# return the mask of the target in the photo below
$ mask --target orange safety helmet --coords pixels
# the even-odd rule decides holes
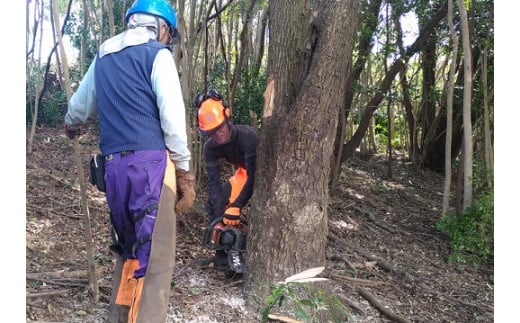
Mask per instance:
[[[215,132],[226,122],[230,115],[229,108],[225,105],[223,103],[222,99],[218,96],[210,95],[206,95],[204,100],[198,104],[198,116],[199,130],[202,136],[208,136]]]

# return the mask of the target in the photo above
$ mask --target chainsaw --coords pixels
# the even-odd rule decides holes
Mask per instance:
[[[204,246],[213,250],[224,250],[227,254],[229,269],[237,273],[245,273],[245,267],[242,254],[246,249],[247,223],[241,219],[241,223],[236,226],[227,225],[222,222],[223,217],[218,217],[212,221],[208,228],[206,228],[204,232],[203,243]]]

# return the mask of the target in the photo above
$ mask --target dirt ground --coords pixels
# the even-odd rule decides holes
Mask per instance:
[[[493,263],[484,268],[448,264],[449,247],[447,239],[435,229],[435,221],[439,218],[442,202],[443,179],[439,174],[417,169],[408,161],[399,157],[393,163],[393,178],[388,180],[386,159],[380,155],[367,158],[356,156],[344,165],[337,189],[331,193],[329,209],[329,231],[326,269],[321,276],[329,278],[334,298],[341,300],[350,313],[344,322],[494,322],[494,300]],[[81,206],[81,197],[72,142],[62,134],[62,129],[38,128],[33,146],[34,152],[26,155],[26,322],[106,322],[112,278],[113,258],[108,248],[110,243],[108,215],[104,196],[88,183],[87,194],[100,296],[98,304],[91,303],[85,235],[85,224]],[[199,261],[211,253],[201,245],[202,232],[206,224],[203,204],[205,193],[201,191],[191,212],[178,216],[176,269],[172,279],[170,305],[167,322],[200,323],[241,322],[261,322],[261,314],[247,308],[242,297],[243,280],[228,278],[225,272],[199,265]],[[81,137],[81,153],[85,173],[90,156],[98,150],[95,138],[87,134]],[[296,319],[293,313],[278,312],[278,314]]]

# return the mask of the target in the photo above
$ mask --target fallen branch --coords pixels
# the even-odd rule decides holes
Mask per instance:
[[[358,251],[365,257],[370,260],[376,262],[378,266],[382,268],[384,270],[390,273],[397,274],[397,276],[406,281],[410,283],[414,282],[416,279],[406,272],[400,270],[394,266],[383,260],[369,253],[362,250]]]
[[[71,287],[81,287],[85,285],[89,285],[89,283],[88,279],[69,279],[71,278],[63,279],[48,279],[36,278],[32,278],[32,280],[39,281],[48,284],[64,286]]]
[[[26,294],[26,298],[32,298],[49,296],[60,295],[65,295],[69,293],[69,290],[59,290],[55,291],[51,291],[36,293],[32,293]]]
[[[410,321],[397,315],[387,308],[381,305],[377,299],[367,291],[363,290],[364,289],[359,289],[359,294],[366,299],[378,310],[388,317],[392,320],[401,323],[411,323]]]
[[[365,315],[366,314],[364,310],[355,303],[350,300],[344,296],[343,295],[339,295],[339,297],[342,301],[342,302],[346,304],[363,315]]]
[[[352,207],[359,212],[368,216],[369,220],[377,226],[383,229],[395,234],[398,233],[398,230],[389,226],[385,224],[382,224],[377,221],[375,216],[370,212],[359,207],[355,206]]]
[[[34,279],[55,278],[78,278],[76,279],[88,278],[89,273],[85,270],[78,270],[72,271],[59,270],[52,272],[30,273],[26,273],[26,279]],[[98,275],[102,276],[105,273],[109,272],[109,269],[105,266],[97,268]]]

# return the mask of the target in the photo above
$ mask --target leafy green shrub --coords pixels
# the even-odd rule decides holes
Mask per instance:
[[[479,195],[473,205],[466,210],[464,214],[457,216],[447,213],[437,222],[437,229],[447,235],[450,241],[451,253],[448,259],[450,263],[471,263],[476,266],[485,263],[492,263],[494,258],[494,195],[493,190]]]

